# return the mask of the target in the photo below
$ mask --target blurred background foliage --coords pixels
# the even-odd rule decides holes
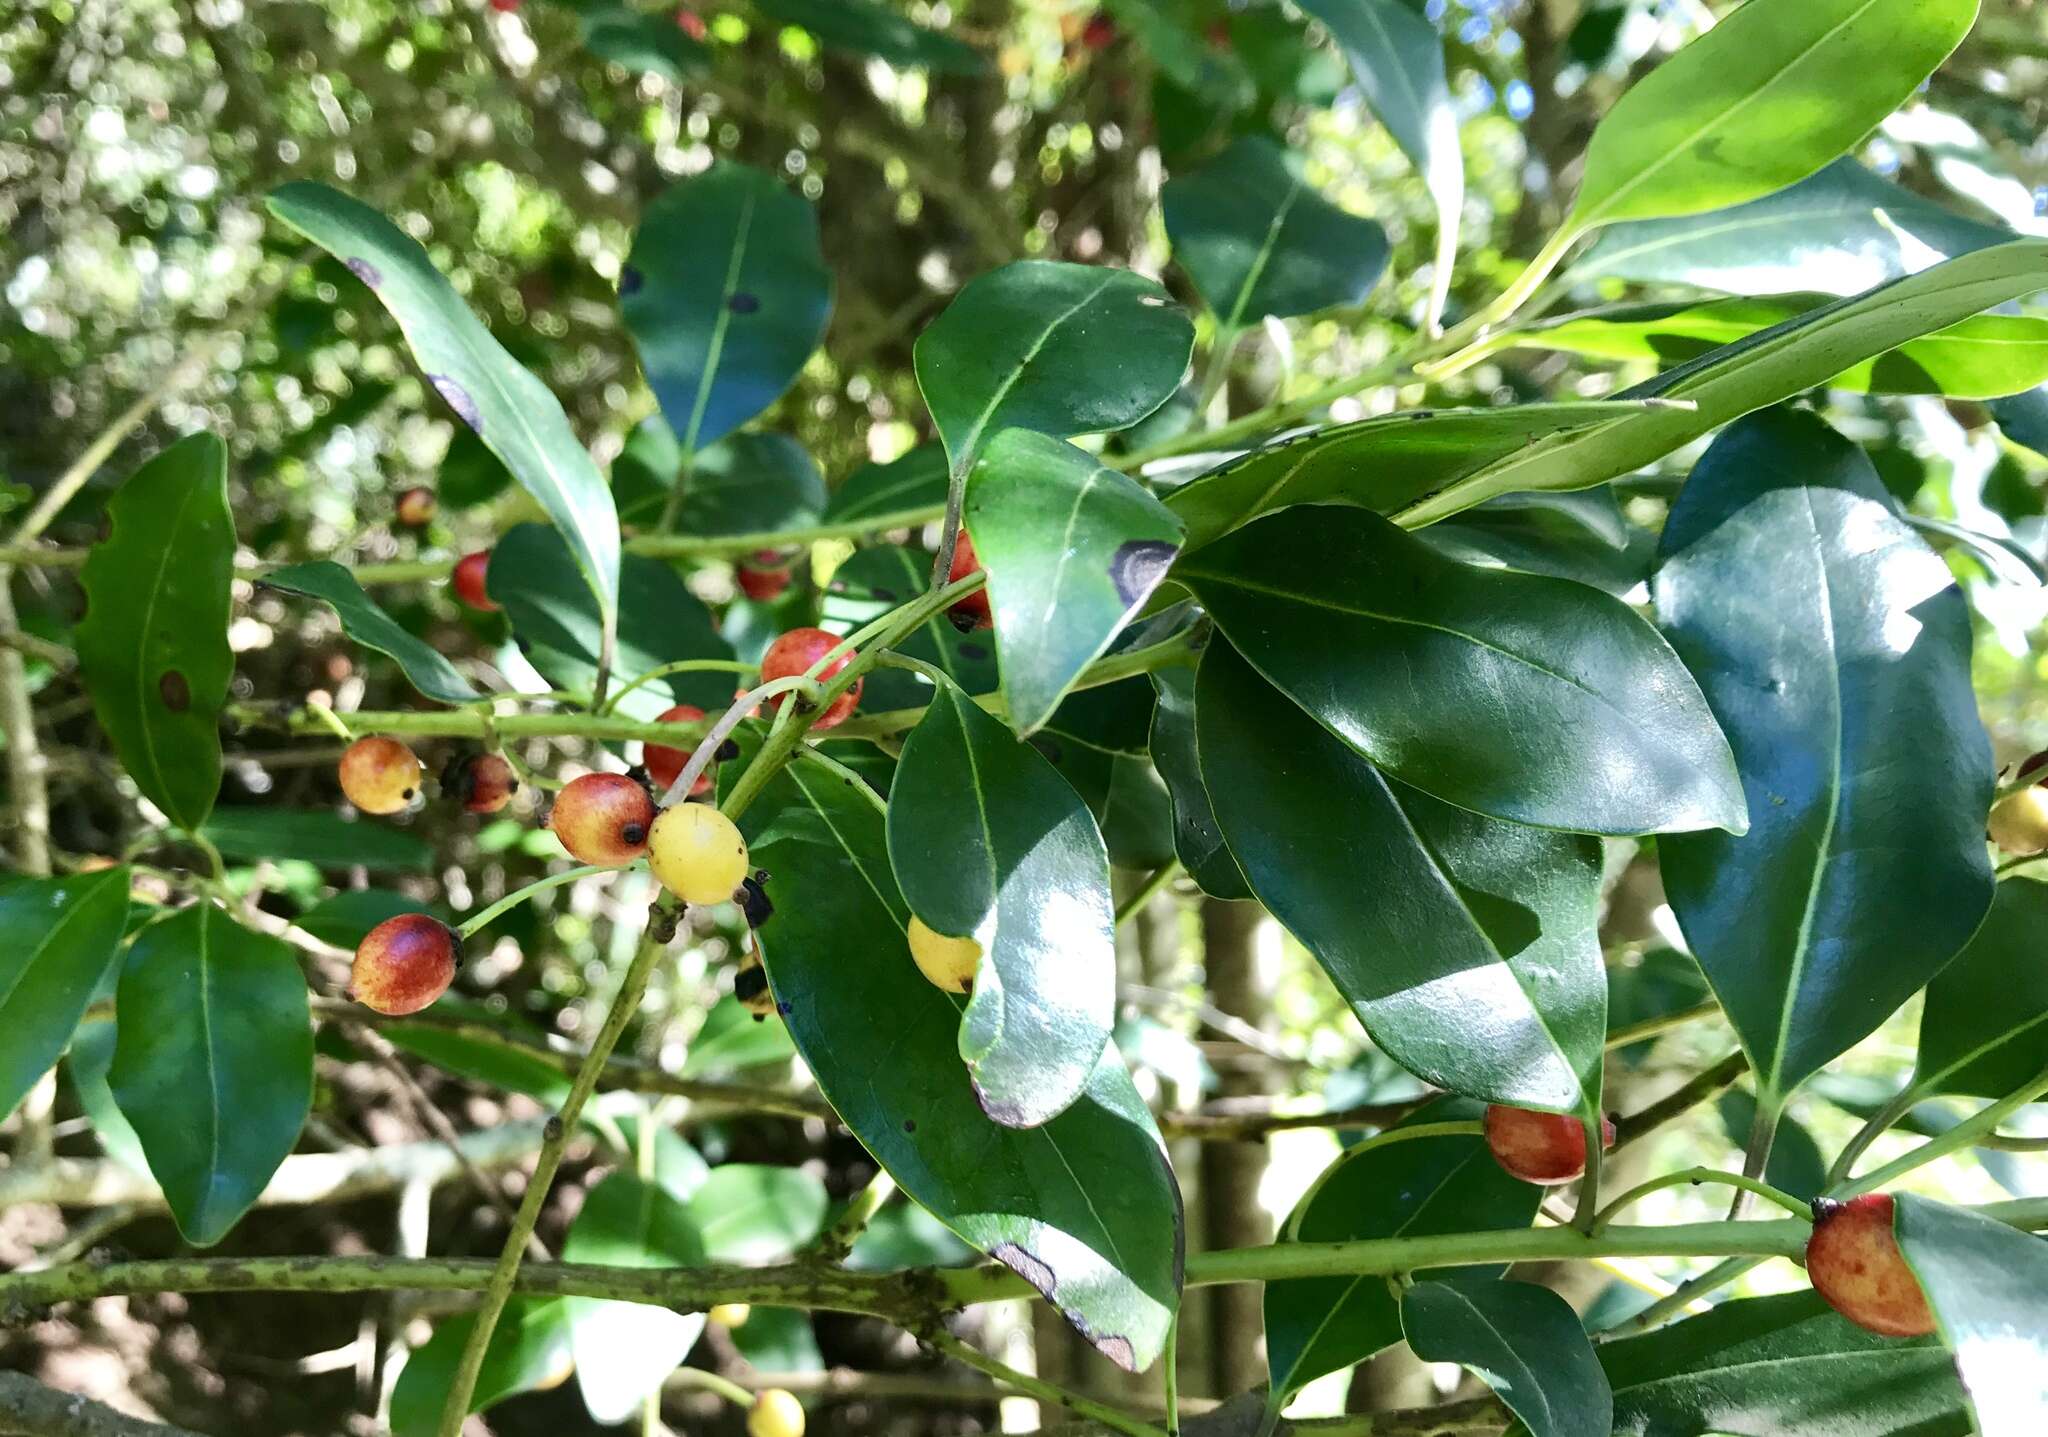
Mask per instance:
[[[1134,267],[1193,297],[1169,258],[1155,201],[1164,176],[1250,131],[1283,138],[1332,202],[1382,222],[1395,247],[1388,279],[1362,308],[1269,327],[1242,347],[1226,395],[1240,412],[1380,359],[1420,320],[1435,232],[1431,200],[1315,28],[1287,5],[1225,0],[963,0],[905,6],[916,28],[867,49],[776,21],[784,6],[705,0],[675,10],[537,0],[510,9],[449,0],[0,0],[0,514],[41,490],[136,399],[170,391],[52,531],[58,541],[89,540],[108,490],[167,439],[204,425],[228,437],[237,527],[251,559],[373,562],[473,550],[529,512],[492,458],[429,397],[374,297],[264,220],[263,196],[289,178],[323,178],[378,206],[423,243],[505,345],[546,379],[604,465],[653,408],[616,309],[616,283],[638,217],[667,185],[728,157],[775,172],[816,204],[837,293],[827,340],[791,393],[754,428],[793,436],[833,484],[930,436],[911,371],[911,341],[965,279],[1012,258],[1040,256]],[[1562,215],[1592,123],[1631,80],[1713,20],[1706,0],[1433,0],[1418,5],[1445,35],[1470,182],[1453,316],[1489,297]],[[1409,1097],[1413,1082],[1373,1052],[1325,978],[1252,909],[1166,893],[1125,930],[1125,1049],[1164,1108],[1256,1106],[1293,1094],[1339,1106]],[[214,1431],[366,1431],[389,1340],[419,1331],[417,1302],[355,1318],[327,1298],[139,1298],[0,1330],[0,1364]],[[2026,570],[2047,554],[2048,397],[2025,395],[2000,410],[1936,399],[1836,400],[1835,414],[1914,514],[1960,524],[2012,547],[1948,545],[1978,611],[1980,696],[2003,762],[2048,743],[2041,590]],[[1866,165],[1958,212],[2048,234],[2048,4],[1990,0],[1964,51],[1860,151]],[[475,1001],[571,1044],[607,1000],[647,898],[631,881],[560,889],[506,917],[472,946]],[[745,1374],[849,1366],[898,1374],[905,1395],[858,1389],[813,1416],[823,1431],[986,1431],[998,1410],[877,1322],[766,1318],[759,1329],[714,1327],[692,1361]],[[637,1056],[687,1076],[788,1080],[780,1029],[746,1022],[728,995],[736,926],[710,919],[659,980]],[[481,823],[437,805],[391,835],[425,841],[342,865],[353,881],[458,913],[532,879],[560,850],[527,816]],[[234,630],[237,697],[382,709],[412,702],[396,671],[348,646],[325,615],[253,590]],[[1177,1148],[1198,1247],[1262,1241],[1334,1149],[1331,1133]],[[77,687],[32,664],[52,748],[55,844],[69,858],[122,851],[136,835]],[[1618,1024],[1689,1006],[1704,996],[1648,870],[1616,843],[1607,923]],[[1388,387],[1338,402],[1335,419],[1413,406],[1611,393],[1638,374],[1561,355],[1509,353],[1437,386]],[[392,1250],[421,1240],[427,1197],[384,1191],[306,1209],[258,1211],[228,1251]],[[689,1133],[710,1159],[802,1165],[842,1198],[872,1171],[854,1142],[816,1119],[695,1111]],[[341,1151],[426,1137],[381,1067],[353,1062],[331,1042],[310,1142]],[[248,734],[232,745],[224,804],[334,808],[333,747]],[[0,1265],[87,1250],[107,1231],[141,1255],[178,1250],[160,1212],[66,1230],[51,1207],[10,1196],[0,1169]],[[1227,1394],[1264,1378],[1238,1292],[1192,1300],[1183,1327],[1185,1392]],[[1830,1149],[1886,1094],[1911,1055],[1897,1023],[1793,1106]],[[359,921],[316,865],[256,835],[234,857],[281,918],[321,909],[343,947]],[[983,1338],[1068,1385],[1133,1393],[1054,1319],[998,1310]],[[1621,1050],[1609,1106],[1638,1106],[1731,1047],[1713,1022]],[[439,1051],[433,1092],[465,1129],[531,1119],[540,1109],[471,1053]],[[516,665],[499,624],[415,585],[379,593],[395,616],[445,649]],[[1637,1162],[1723,1161],[1748,1123],[1740,1092],[1659,1136]],[[1317,1385],[1304,1410],[1430,1398],[1434,1374],[1385,1362]],[[896,1204],[865,1241],[878,1265],[957,1260],[961,1250],[932,1222]],[[437,1252],[494,1252],[503,1219],[457,1182],[432,1207]],[[24,570],[16,584],[26,632],[55,632],[76,615],[77,593],[62,570]],[[490,1418],[499,1433],[591,1430],[572,1388],[519,1399]],[[1652,529],[1687,454],[1621,486],[1631,518]],[[440,492],[441,518],[419,535],[391,524],[396,494],[421,483]],[[59,1155],[92,1153],[69,1091],[48,1118]],[[1677,1190],[1644,1204],[1646,1221],[1705,1215],[1704,1201]],[[730,635],[773,633],[775,620],[741,601],[725,615]],[[731,570],[711,563],[687,575],[705,598],[731,599]],[[2027,1178],[1987,1153],[1980,1197]],[[1643,1301],[1624,1273],[1598,1301],[1616,1316]],[[677,1395],[695,1431],[738,1419]]]

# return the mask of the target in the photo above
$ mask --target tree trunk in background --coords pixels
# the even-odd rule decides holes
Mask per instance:
[[[1221,1010],[1263,1031],[1269,1029],[1273,974],[1261,971],[1256,938],[1265,914],[1254,904],[1204,899],[1201,910],[1203,959],[1211,1001]],[[1263,1143],[1204,1143],[1198,1168],[1201,1195],[1199,1232],[1191,1235],[1190,1247],[1211,1250],[1259,1245],[1272,1240],[1271,1225],[1257,1198],[1268,1157]],[[1193,1369],[1183,1366],[1183,1388],[1223,1397],[1260,1384],[1267,1378],[1262,1338],[1262,1290],[1256,1284],[1238,1284],[1192,1294],[1188,1302],[1206,1307],[1211,1336],[1205,1381],[1197,1388]],[[1263,1068],[1242,1068],[1220,1076],[1217,1098],[1252,1096],[1272,1091],[1271,1073]]]

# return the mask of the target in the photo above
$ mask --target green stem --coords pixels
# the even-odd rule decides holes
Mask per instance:
[[[1678,1089],[1646,1108],[1618,1119],[1615,1148],[1619,1150],[1701,1103],[1715,1097],[1738,1080],[1748,1067],[1747,1057],[1738,1050],[1697,1074]]]
[[[1840,1183],[1853,1168],[1856,1161],[1869,1146],[1910,1111],[1915,1101],[1913,1087],[1909,1084],[1872,1115],[1844,1146],[1826,1174],[1829,1185]]]
[[[934,557],[930,586],[934,591],[944,586],[950,578],[961,529],[961,513],[964,502],[964,492],[972,457],[971,453],[962,456],[949,470],[947,499],[939,542]]]
[[[752,1410],[756,1394],[714,1372],[705,1369],[683,1366],[676,1368],[669,1379],[680,1385],[695,1387],[712,1393],[744,1411]]]
[[[1119,928],[1134,915],[1141,910],[1183,870],[1177,858],[1160,867],[1116,909],[1114,923]]]
[[[1611,1030],[1605,1039],[1605,1048],[1612,1050],[1661,1035],[1699,1020],[1719,1015],[1721,1010],[1718,1002],[1710,999],[1697,1005],[1671,1013],[1657,1016]]]
[[[1586,1158],[1584,1172],[1578,1188],[1573,1223],[1578,1230],[1589,1234],[1593,1231],[1599,1202],[1601,1181],[1605,1153],[1604,1132],[1604,1117],[1596,1107],[1590,1118],[1581,1120]]]
[[[1772,1093],[1758,1092],[1756,1112],[1746,1150],[1743,1177],[1753,1183],[1760,1182],[1767,1170],[1768,1162],[1783,1109],[1783,1099]],[[1737,1222],[1745,1215],[1753,1188],[1745,1184],[1740,1186],[1731,1204],[1728,1219]]]
[[[941,1329],[936,1328],[923,1336],[929,1344],[966,1365],[1042,1403],[1063,1407],[1130,1437],[1165,1437],[1160,1429],[1126,1412],[1012,1368]]]
[[[794,693],[815,712],[821,711],[824,704],[822,684],[812,674],[786,676],[764,682],[740,696],[697,743],[681,770],[660,801],[663,806],[683,802],[731,733],[766,701],[784,693]],[[786,712],[775,720],[778,726],[787,720]]]
[[[906,654],[888,652],[882,654],[878,660],[879,666],[899,669],[919,674],[933,685],[935,689],[943,690],[952,683],[950,677],[935,665]]]
[[[1702,1167],[1695,1167],[1653,1178],[1629,1189],[1599,1211],[1592,1221],[1590,1233],[1596,1236],[1610,1225],[1615,1216],[1638,1200],[1656,1191],[1681,1185],[1720,1184],[1742,1189],[1765,1198],[1804,1220],[1810,1219],[1810,1205],[1769,1184],[1740,1174]]]
[[[879,1166],[873,1177],[849,1202],[846,1208],[812,1247],[813,1260],[835,1265],[844,1260],[851,1252],[870,1222],[897,1189],[894,1178]]]
[[[455,929],[459,939],[467,940],[497,917],[544,891],[569,884],[591,876],[630,871],[626,868],[599,865],[584,865],[534,881],[510,893],[471,916]]]

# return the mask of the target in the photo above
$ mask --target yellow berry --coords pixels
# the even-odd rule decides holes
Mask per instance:
[[[731,1329],[744,1325],[750,1317],[750,1305],[745,1303],[728,1303],[716,1305],[709,1309],[707,1316],[710,1321]]]
[[[911,953],[920,971],[932,984],[948,992],[970,993],[982,953],[981,945],[972,937],[952,937],[937,933],[913,915],[908,924],[907,935]]]
[[[736,887],[749,871],[748,848],[733,822],[710,805],[685,803],[666,808],[656,818],[649,836],[649,862],[656,879],[687,903],[707,904],[731,900]]]
[[[345,796],[362,812],[379,815],[396,814],[410,805],[418,791],[422,780],[422,763],[408,746],[394,739],[374,735],[354,741],[344,753],[339,763],[339,780]]]
[[[769,1388],[758,1393],[747,1419],[748,1437],[801,1437],[805,1429],[805,1413],[797,1397],[785,1389]]]
[[[1988,829],[1991,839],[2002,849],[2012,854],[2029,855],[2048,850],[2048,788],[2036,785],[2011,795],[1994,806],[1989,816]]]

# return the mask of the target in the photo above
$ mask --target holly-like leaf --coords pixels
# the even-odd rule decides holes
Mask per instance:
[[[564,539],[606,625],[615,622],[620,603],[618,523],[609,489],[548,386],[512,358],[466,305],[419,244],[375,210],[327,186],[302,180],[279,187],[268,200],[273,215],[344,262],[378,297],[396,320],[430,385],[541,505]]]
[[[1387,778],[1259,676],[1230,645],[1217,639],[1203,657],[1196,693],[1198,747],[1208,791],[1232,796],[1216,815],[1231,851],[1260,901],[1311,951],[1386,1053],[1425,1081],[1484,1101],[1596,1116],[1605,1032],[1605,975],[1597,936],[1601,857],[1595,840],[1505,823],[1452,807]],[[1359,903],[1361,886],[1401,901]]]
[[[1009,723],[1021,738],[1043,726],[1088,665],[1103,654],[1126,622],[1146,603],[1179,552],[1182,526],[1176,517],[1140,483],[1102,465],[1069,443],[1024,429],[1010,429],[985,444],[967,485],[964,519],[987,580]]]
[[[571,1363],[568,1299],[514,1297],[509,1301],[489,1341],[470,1404],[471,1412],[480,1412],[509,1397],[563,1380]],[[410,1354],[391,1393],[389,1417],[393,1437],[435,1437],[442,1409],[476,1320],[473,1315],[461,1315],[438,1322],[429,1341]],[[643,1314],[659,1311],[641,1307]]]
[[[1677,283],[1742,295],[1777,295],[1807,292],[1853,295],[1920,270],[1940,260],[2016,238],[2010,230],[1968,219],[1868,171],[1852,159],[1843,157],[1798,183],[1747,203],[1701,215],[1618,224],[1605,229],[1567,274],[1572,282],[1614,278],[1650,283]]]
[[[1838,1316],[1811,1290],[1728,1302],[1663,1329],[1604,1345],[1597,1351],[1613,1390],[1615,1437],[1901,1437],[1905,1434],[1961,1434],[1968,1431],[1961,1392],[1946,1353],[1931,1339],[1902,1340],[1874,1335]]]
[[[1158,408],[1181,384],[1195,334],[1191,321],[1158,284],[1127,270],[1036,260],[1011,263],[971,281],[918,338],[913,354],[918,384],[948,453],[952,473],[964,474],[984,443],[1006,428],[1024,428],[1061,438],[1128,427]]]
[[[284,854],[328,870],[358,866],[374,870],[424,872],[433,864],[433,848],[417,836],[386,824],[347,819],[329,809],[307,810],[267,807],[231,807],[215,811],[200,832],[226,856],[261,862]]]
[[[64,1052],[94,995],[116,959],[128,911],[129,869],[118,867],[99,872],[47,879],[22,879],[0,888],[0,1034],[0,1117],[7,1117]]]
[[[704,1314],[679,1312],[646,1304],[574,1297],[567,1299],[565,1314],[579,1388],[593,1420],[606,1425],[621,1423],[638,1412],[644,1400],[683,1362],[705,1326]],[[623,1170],[610,1173],[591,1190],[567,1233],[562,1252],[563,1261],[635,1268],[668,1268],[700,1265],[708,1259],[703,1239],[692,1212],[660,1185]]]
[[[887,840],[892,869],[912,910],[937,934],[975,938],[983,951],[957,1041],[983,1109],[1006,1127],[1037,1127],[1063,1111],[1086,1089],[1107,1045],[1115,1008],[1115,944],[1107,853],[1094,821],[1080,799],[1041,756],[950,685],[934,694],[925,716],[904,744],[888,807]]]
[[[756,1264],[785,1260],[816,1238],[823,1227],[830,1200],[820,1179],[805,1170],[787,1167],[732,1163],[711,1169],[688,1200],[688,1210],[702,1237],[707,1260],[719,1263]]]
[[[831,306],[832,280],[823,260],[814,208],[770,173],[733,163],[721,163],[664,191],[646,210],[620,278],[620,309],[661,409],[687,454],[702,450],[758,415],[786,392],[821,339]]]
[[[1582,1324],[1570,1305],[1555,1291],[1533,1283],[1454,1278],[1413,1284],[1405,1293],[1400,1310],[1402,1328],[1412,1352],[1425,1362],[1458,1362],[1483,1379],[1519,1419],[1532,1437],[1582,1437],[1611,1431],[1614,1396]]]
[[[946,502],[947,466],[944,447],[934,442],[926,442],[888,463],[868,463],[855,470],[832,494],[825,516],[834,522],[870,521],[891,516],[903,516],[904,526],[939,516]]]
[[[878,546],[857,551],[834,571],[823,596],[821,625],[836,633],[847,634],[901,605],[928,588],[932,561],[927,553],[898,546]],[[999,682],[993,637],[987,632],[962,633],[943,615],[936,617],[896,647],[905,654],[935,665],[970,695],[994,692]],[[871,671],[863,683],[862,708],[869,713],[922,707],[932,692],[923,678],[907,670],[883,668]]]
[[[1174,851],[1191,878],[1210,896],[1226,899],[1245,899],[1253,896],[1241,869],[1227,847],[1199,767],[1195,721],[1195,672],[1182,667],[1153,673],[1157,697],[1150,736],[1150,754],[1172,797]]]
[[[1898,1244],[1923,1289],[1945,1345],[1952,1351],[1980,1437],[2035,1437],[2048,1428],[2048,1241],[1978,1213],[1907,1192],[1896,1195],[1895,1222]]]
[[[1303,1198],[1284,1227],[1285,1241],[1322,1242],[1524,1228],[1535,1218],[1542,1190],[1508,1176],[1476,1134],[1365,1142],[1338,1158]],[[1375,1275],[1337,1276],[1270,1281],[1265,1285],[1264,1310],[1273,1409],[1313,1379],[1359,1362],[1402,1338],[1400,1309],[1384,1278]],[[1432,1103],[1405,1120],[1405,1125],[1477,1118],[1480,1107],[1465,1100],[1447,1099]],[[1495,1278],[1501,1266],[1460,1268],[1466,1278]]]
[[[1262,519],[1182,558],[1173,575],[1196,593],[1226,636],[1263,677],[1389,776],[1461,807],[1513,822],[1591,833],[1619,834],[1745,827],[1742,793],[1729,750],[1693,680],[1655,629],[1616,598],[1568,581],[1458,564],[1376,515],[1350,508],[1297,507]],[[1204,758],[1212,792],[1220,780]]]
[[[86,615],[74,629],[75,650],[99,720],[136,787],[175,823],[188,830],[201,826],[217,799],[222,767],[218,723],[234,667],[228,640],[235,534],[226,491],[226,447],[216,435],[198,432],[168,447],[129,478],[107,503],[108,533],[90,552],[79,576],[87,601]]]
[[[1302,157],[1262,135],[1246,135],[1198,169],[1168,181],[1159,196],[1174,255],[1221,324],[1230,331],[1268,316],[1290,317],[1362,302],[1383,273],[1389,254],[1386,232],[1374,221],[1349,214],[1326,201],[1308,184]]]
[[[520,649],[542,675],[563,688],[587,691],[596,674],[601,639],[600,616],[579,584],[561,536],[547,526],[523,523],[507,531],[493,550],[487,574],[488,593],[505,609]],[[667,563],[629,555],[620,565],[621,612],[613,670],[614,686],[668,662],[691,658],[732,659],[732,649],[714,628],[709,611]],[[616,711],[628,717],[649,721],[679,702],[711,709],[732,699],[732,675],[712,672],[684,672],[646,684],[621,698]]]
[[[1449,557],[1484,567],[1499,567],[1572,580],[1624,598],[1646,579],[1655,547],[1650,534],[1627,521],[1611,487],[1572,492],[1507,495],[1416,532],[1423,541]]]
[[[2048,942],[2048,885],[2017,876],[1998,883],[1988,914],[1962,951],[1928,985],[1921,1017],[1913,1089],[1920,1093],[2000,1098],[2024,1085],[2041,1067],[2048,1050],[2048,965],[2041,961],[2044,942]]]
[[[476,700],[480,695],[440,652],[398,625],[367,594],[349,570],[331,561],[314,561],[273,570],[264,576],[264,582],[272,587],[320,599],[332,606],[350,639],[394,658],[414,687],[424,696],[444,703],[459,704]]]
[[[1606,112],[1587,147],[1584,176],[1564,233],[1577,233],[1608,223],[1695,214],[1747,202],[1804,179],[1854,146],[1922,83],[1961,41],[1975,19],[1978,0],[1810,0],[1794,5],[1744,4],[1637,83]]]
[[[902,68],[921,67],[938,73],[975,74],[985,67],[980,52],[946,34],[918,25],[874,0],[757,0],[756,8],[770,20],[807,30],[827,47],[875,57]]]
[[[1129,1370],[1142,1370],[1159,1357],[1178,1301],[1184,1227],[1179,1196],[1157,1129],[1113,1047],[1105,1051],[1081,1098],[1048,1124],[1023,1130],[1000,1126],[984,1114],[956,1057],[962,1002],[925,982],[909,956],[904,930],[909,914],[890,868],[882,807],[839,770],[802,758],[770,782],[742,822],[756,861],[774,874],[775,913],[759,932],[772,987],[802,1057],[836,1111],[908,1195],[979,1250],[1023,1274],[1103,1353]]]
[[[133,1126],[182,1236],[198,1247],[217,1243],[249,1208],[296,1143],[311,1107],[313,1042],[306,985],[292,948],[278,939],[246,929],[212,901],[202,901],[144,930],[131,947],[116,997],[117,1042],[108,1080],[120,1110]]]
[[[1654,592],[1660,621],[1701,685],[1736,754],[1753,826],[1746,835],[1678,834],[1659,844],[1663,876],[1677,918],[1752,1062],[1762,1105],[1774,1112],[1801,1081],[1869,1034],[1952,958],[1981,921],[1993,889],[1982,833],[1993,784],[1991,757],[1971,686],[1968,608],[1946,566],[1896,514],[1875,470],[1860,451],[1807,412],[1773,409],[1731,426],[1701,460],[1674,504],[1663,535]]]

